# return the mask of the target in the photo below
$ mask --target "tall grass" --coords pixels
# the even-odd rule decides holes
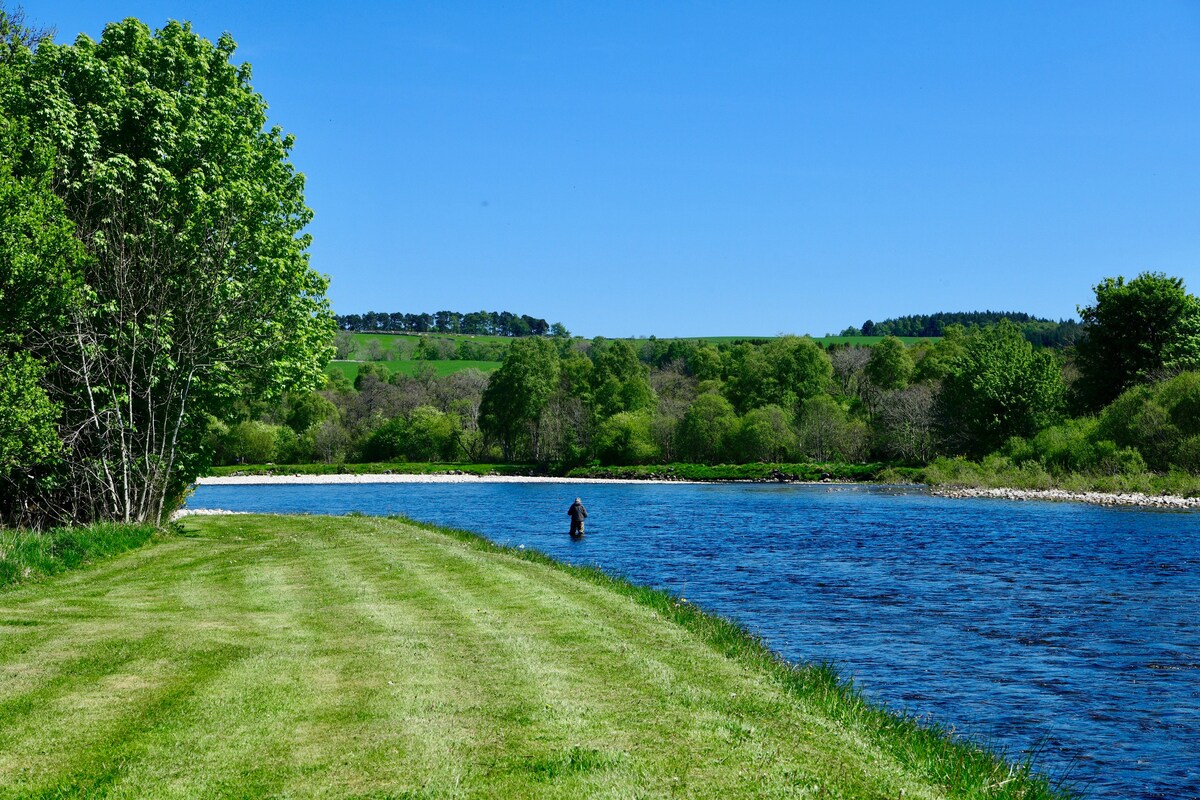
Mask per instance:
[[[619,466],[602,467],[598,466],[575,468],[566,473],[568,477],[585,478],[650,479],[669,479],[703,481],[748,480],[768,481],[773,480],[819,481],[826,478],[841,481],[873,481],[885,474],[891,478],[914,479],[919,470],[891,467],[881,463],[861,464],[837,463],[759,463],[710,465],[677,463],[668,465]]]
[[[100,523],[87,526],[64,527],[40,531],[21,529],[0,529],[0,589],[85,566],[103,559],[141,546],[154,538],[157,532],[153,526]]]
[[[1049,470],[1039,462],[1031,460],[1018,464],[1004,455],[994,454],[977,463],[960,457],[937,459],[923,470],[924,483],[937,486],[958,486],[971,488],[1038,489],[1060,489],[1076,492],[1134,493],[1188,497],[1200,496],[1200,477],[1180,470],[1173,470],[1165,474],[1142,471],[1112,474],[1091,474],[1079,472]]]

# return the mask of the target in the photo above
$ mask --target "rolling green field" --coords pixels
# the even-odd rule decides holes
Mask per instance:
[[[476,369],[486,372],[492,372],[500,366],[500,362],[486,361],[437,361],[394,360],[377,362],[341,361],[331,361],[326,370],[341,372],[352,383],[356,377],[363,363],[375,363],[385,365],[392,374],[400,373],[413,376],[420,369],[431,369],[438,377],[468,369]]]
[[[564,567],[536,554],[501,549],[475,537],[376,517],[188,517],[183,532],[84,569],[0,592],[0,798],[157,798],[348,797],[359,798],[800,797],[827,798],[1053,797],[1042,782],[971,747],[864,704],[826,668],[798,668],[780,661],[742,631],[667,595],[629,585],[590,569]]]

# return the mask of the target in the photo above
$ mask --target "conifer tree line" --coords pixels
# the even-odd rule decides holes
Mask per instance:
[[[434,333],[519,337],[528,336],[569,336],[567,329],[560,323],[549,324],[546,320],[525,315],[517,315],[507,311],[497,312],[482,311],[466,313],[443,311],[433,313],[371,312],[361,314],[336,315],[338,328],[343,331],[372,332]]]
[[[1068,347],[1076,343],[1080,334],[1080,322],[1070,319],[1057,321],[1035,317],[1023,312],[998,312],[989,310],[981,312],[939,312],[927,315],[907,315],[876,322],[868,320],[858,327],[848,327],[842,332],[843,336],[941,337],[949,325],[958,325],[968,329],[998,324],[1002,320],[1007,320],[1017,325],[1028,340],[1035,345],[1051,347]]]

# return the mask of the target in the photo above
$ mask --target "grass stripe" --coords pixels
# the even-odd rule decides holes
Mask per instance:
[[[236,517],[189,520],[186,533],[88,569],[10,590],[0,597],[0,637],[0,797],[190,798],[195,797],[889,797],[1052,797],[1043,782],[1021,776],[1006,784],[1007,765],[865,704],[825,669],[793,669],[736,626],[658,593],[588,569],[555,564],[540,554],[507,550],[467,534],[379,518]]]

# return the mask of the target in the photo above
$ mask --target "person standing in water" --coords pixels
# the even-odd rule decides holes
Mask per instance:
[[[584,535],[584,521],[587,516],[587,512],[581,501],[581,499],[577,497],[574,502],[569,508],[567,513],[571,520],[570,527],[570,534],[572,537]]]

